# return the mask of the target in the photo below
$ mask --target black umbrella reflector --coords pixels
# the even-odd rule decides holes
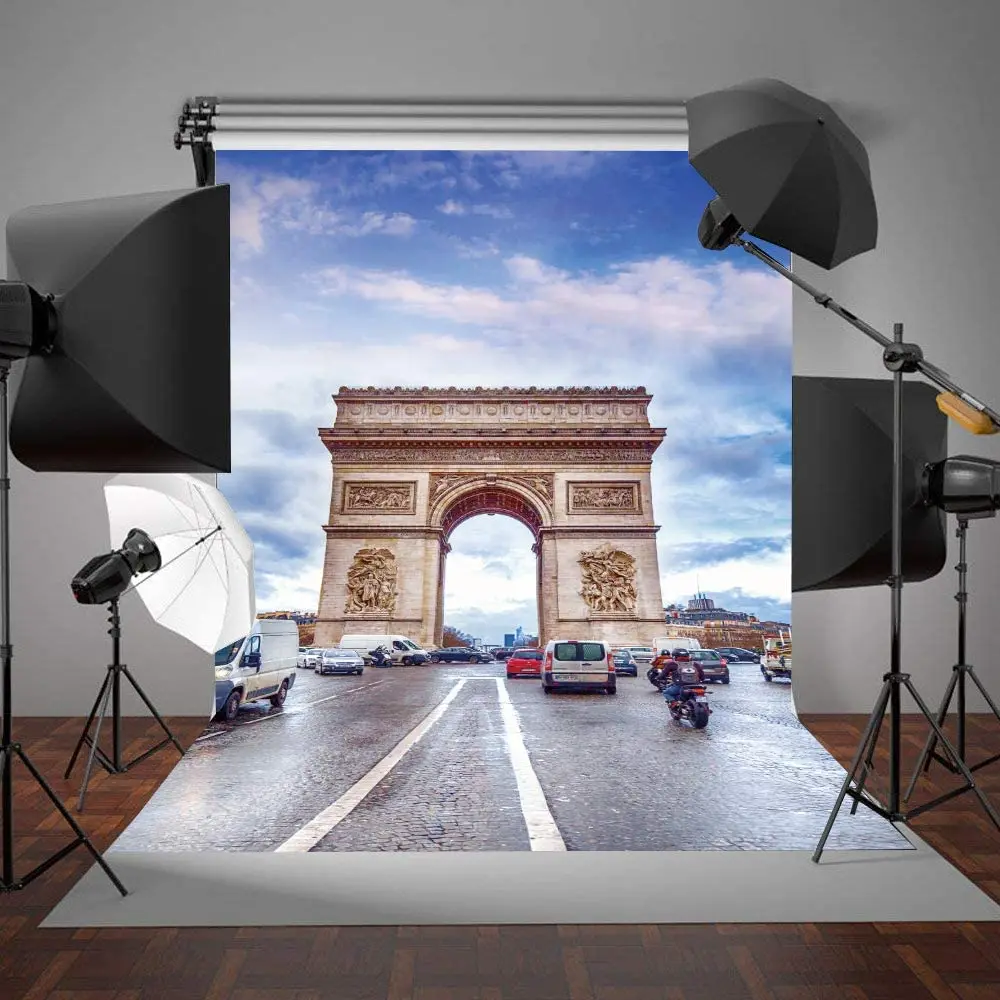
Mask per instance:
[[[719,195],[748,234],[772,243],[827,269],[876,246],[878,223],[867,152],[863,144],[829,105],[777,79],[760,79],[698,96],[686,102],[689,136],[689,162]]]
[[[22,370],[10,424],[10,447],[20,462],[37,471],[104,472],[230,472],[230,282],[229,187],[222,185],[184,191],[164,192],[30,208],[11,216],[7,225],[8,274],[42,297],[52,296],[55,330],[48,343],[37,331]]]
[[[885,585],[891,574],[892,488],[893,456],[892,431],[892,380],[794,376],[793,385],[792,588],[793,592]],[[947,458],[947,418],[936,406],[937,389],[925,383],[903,382],[903,500],[902,565],[904,582],[920,582],[938,574],[946,561],[945,514],[939,507],[926,504],[926,468]]]

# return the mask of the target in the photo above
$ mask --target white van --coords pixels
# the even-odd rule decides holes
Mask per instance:
[[[288,691],[295,682],[299,640],[298,627],[294,621],[278,619],[257,619],[248,635],[215,653],[215,713],[228,721],[235,720],[240,704],[267,699],[277,708],[284,703]]]
[[[602,640],[579,640],[557,639],[548,642],[545,648],[541,672],[542,688],[546,694],[556,689],[590,689],[599,688],[610,694],[616,694],[616,677],[611,646]]]
[[[406,636],[397,634],[345,634],[336,645],[340,648],[353,649],[365,657],[373,650],[381,645],[390,650],[393,665],[406,665],[424,663],[429,660],[429,654]]]
[[[658,637],[653,640],[653,647],[657,655],[663,649],[674,650],[672,649],[682,648],[690,650],[702,648],[700,642],[695,638],[677,635],[673,636]]]

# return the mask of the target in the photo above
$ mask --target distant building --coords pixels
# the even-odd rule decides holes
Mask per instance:
[[[509,648],[514,646],[515,640],[515,633],[504,633],[504,646]]]
[[[746,612],[731,611],[716,607],[713,600],[700,592],[688,601],[685,609],[675,604],[664,607],[665,623],[680,630],[697,628],[704,631],[703,645],[709,647],[728,646],[762,650],[764,637],[780,630],[791,631],[791,624],[772,621],[761,622],[756,616]]]
[[[307,624],[315,624],[317,617],[317,612],[301,611],[293,611],[283,610],[281,611],[264,612],[256,614],[258,619],[270,619],[291,620],[300,625]]]

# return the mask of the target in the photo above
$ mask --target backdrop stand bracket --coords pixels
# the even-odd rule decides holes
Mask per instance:
[[[215,152],[211,139],[211,133],[215,131],[214,119],[217,115],[218,99],[214,97],[198,97],[191,101],[185,102],[177,123],[178,129],[174,135],[174,147],[179,150],[185,145],[190,146],[196,174],[197,187],[211,186],[215,184]]]

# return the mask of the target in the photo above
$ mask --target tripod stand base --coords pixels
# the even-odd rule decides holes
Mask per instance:
[[[965,677],[971,678],[989,706],[995,718],[1000,722],[1000,711],[977,676],[974,666],[961,663],[954,666],[952,676],[938,712],[937,721],[939,727],[943,727],[955,690],[959,689],[958,750],[964,761],[966,752]],[[908,800],[912,794],[921,773],[928,773],[931,763],[936,761],[952,774],[961,773],[954,763],[937,752],[938,736],[933,731],[928,737],[916,766],[904,799]],[[972,789],[966,785],[920,805],[915,811],[925,811]],[[1000,760],[1000,752],[972,765],[964,762],[970,774]]]
[[[43,777],[24,752],[20,744],[12,743],[1,748],[0,772],[5,783],[12,780],[12,768],[15,757],[21,761],[76,835],[76,839],[21,877],[15,877],[13,871],[12,852],[5,848],[3,877],[0,881],[0,893],[8,893],[21,890],[58,862],[82,845],[89,852],[123,897],[128,895],[127,890]],[[10,828],[10,814],[4,816],[5,834]]]
[[[859,803],[893,823],[904,823],[947,798],[952,798],[967,791],[974,791],[992,822],[1000,831],[1000,818],[987,797],[977,785],[971,772],[958,751],[948,739],[911,682],[909,675],[894,671],[884,675],[883,684],[862,739],[812,859],[818,863],[845,798],[849,796],[854,800],[853,813]],[[887,706],[893,702],[890,724],[893,728],[893,746],[898,746],[900,721],[898,713],[900,688],[906,689],[933,730],[933,736],[945,749],[952,761],[956,771],[966,779],[966,785],[933,802],[925,804],[905,812],[901,810],[898,782],[898,760],[890,761],[890,799],[888,807],[881,805],[863,789],[868,776],[874,769],[874,757]]]
[[[171,743],[183,758],[184,750],[125,664],[118,662],[116,633],[119,627],[117,601],[112,601],[112,634],[115,638],[115,662],[108,666],[105,678],[64,775],[68,780],[83,746],[89,746],[91,751],[80,793],[78,807],[82,811],[92,766],[95,761],[109,774],[122,774]],[[166,735],[164,740],[127,762],[122,762],[121,745],[121,733],[120,690],[122,676],[126,679],[142,700]],[[112,737],[112,756],[105,753],[98,744],[101,724],[107,713],[109,701],[113,702]],[[93,737],[90,730],[96,719],[97,724]]]

